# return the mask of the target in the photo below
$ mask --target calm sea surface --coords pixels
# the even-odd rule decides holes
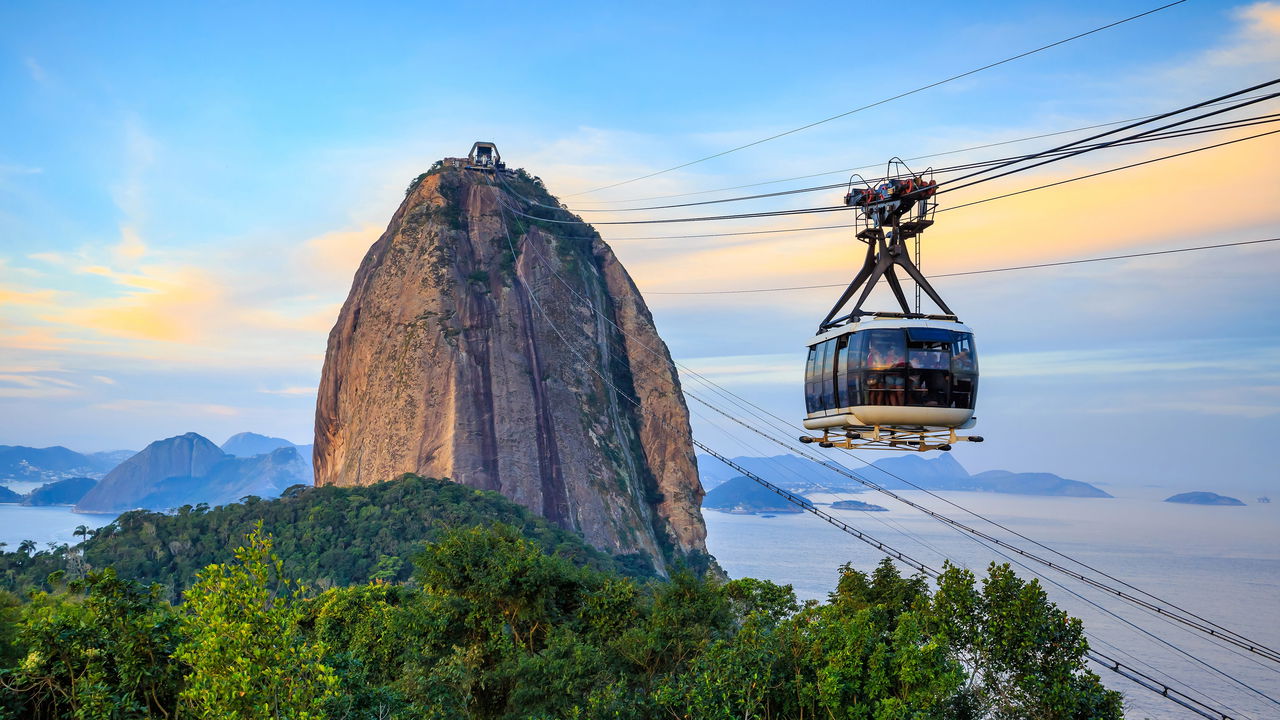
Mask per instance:
[[[1158,502],[1168,492],[1150,489],[1111,499],[1058,498],[971,493],[938,493],[942,497],[1036,539],[1138,587],[1275,648],[1280,647],[1280,503],[1239,507],[1192,506]],[[1052,600],[1084,621],[1096,648],[1161,679],[1173,678],[1199,690],[1203,699],[1230,708],[1238,718],[1280,718],[1280,707],[1161,644],[1161,640],[1172,643],[1239,680],[1272,696],[1280,695],[1280,673],[1165,620],[1159,619],[1071,580],[1053,575],[1052,580],[1116,613],[1121,619],[1107,615],[1063,589],[1045,582]],[[708,547],[731,577],[752,576],[792,585],[800,598],[823,598],[834,588],[838,566],[847,561],[867,571],[881,559],[876,551],[808,514],[764,518],[707,511]],[[963,535],[888,498],[867,494],[811,497],[817,503],[856,498],[886,506],[890,512],[831,511],[854,526],[931,566],[940,567],[944,556],[980,572],[991,560],[1005,561]],[[39,544],[74,542],[73,530],[81,523],[95,529],[109,523],[115,516],[76,514],[68,507],[27,507],[0,504],[0,538],[11,550],[26,538]],[[1101,669],[1104,682],[1126,693],[1131,718],[1196,718],[1192,714]],[[901,494],[978,528],[984,523],[917,491]],[[1125,619],[1143,626],[1154,638],[1126,625]],[[987,525],[986,530],[1002,538],[1006,535]]]
[[[80,541],[73,533],[80,524],[95,529],[107,525],[116,518],[115,514],[75,514],[69,506],[28,507],[14,504],[0,504],[0,542],[7,543],[6,550],[12,551],[23,541],[29,539],[35,541],[40,549],[45,549],[49,543],[72,543]]]
[[[1140,489],[1113,499],[1059,498],[970,493],[937,493],[943,498],[981,514],[1164,599],[1274,648],[1280,648],[1280,503],[1231,507],[1181,505],[1159,502],[1171,492]],[[1063,589],[1043,581],[1053,601],[1085,622],[1093,647],[1160,679],[1174,678],[1199,690],[1199,698],[1231,709],[1233,718],[1280,718],[1280,707],[1231,680],[1245,683],[1273,697],[1280,697],[1280,667],[1223,648],[1189,630],[1056,574],[1050,579],[1116,613],[1121,619],[1107,615]],[[880,553],[807,513],[766,518],[707,511],[708,547],[731,577],[752,576],[792,585],[800,598],[823,598],[834,588],[838,567],[847,561],[866,571],[880,561]],[[887,497],[865,494],[809,498],[817,503],[855,498],[885,506],[890,512],[831,511],[852,525],[932,567],[940,567],[944,556],[981,574],[990,561],[1006,562],[964,535]],[[1108,685],[1125,692],[1130,718],[1192,718],[1199,717],[1105,670],[1095,669]],[[985,523],[919,491],[901,494],[976,528]],[[1161,644],[1163,639],[1225,672],[1230,680]],[[1018,540],[990,526],[981,528],[1001,539]],[[1125,619],[1140,625],[1156,637],[1150,637],[1125,624]],[[1021,576],[1031,573],[1014,565]]]

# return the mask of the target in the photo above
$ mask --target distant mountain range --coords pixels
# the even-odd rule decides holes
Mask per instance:
[[[133,455],[135,451],[121,450],[83,454],[61,446],[41,448],[0,445],[0,483],[9,481],[32,482],[51,482],[76,477],[100,478],[129,456]]]
[[[1063,478],[1051,473],[1018,473],[1002,470],[992,470],[972,475],[961,466],[951,454],[942,454],[932,458],[910,455],[881,458],[872,464],[850,471],[871,482],[890,489],[910,489],[912,485],[932,491],[970,491],[1033,495],[1108,498],[1112,495],[1088,483]],[[793,454],[769,457],[735,457],[732,462],[782,487],[803,492],[820,492],[825,489],[845,492],[863,490],[864,486],[834,470]],[[698,458],[699,471],[704,487],[709,490],[742,473],[714,457],[702,455]]]
[[[232,436],[220,446],[223,452],[238,457],[247,458],[270,453],[276,449],[292,447],[297,449],[298,453],[307,463],[311,462],[312,445],[297,445],[285,439],[267,436],[251,432],[242,432]]]
[[[73,505],[82,512],[116,512],[138,508],[161,510],[188,504],[224,504],[252,494],[264,498],[275,497],[291,485],[312,483],[311,445],[297,446],[286,440],[249,432],[235,434],[220,447],[195,432],[150,443],[142,452],[126,451],[79,453],[60,446],[45,448],[0,445],[0,503],[20,503],[28,505]],[[6,482],[21,483],[45,482],[25,495],[3,486]]]
[[[310,458],[304,461],[296,446],[284,441],[250,433],[233,436],[224,446],[243,452],[270,446],[267,452],[245,457],[227,452],[199,434],[191,432],[154,442],[110,472],[78,502],[75,510],[83,512],[117,512],[140,508],[159,510],[203,503],[214,505],[226,504],[251,495],[267,498],[279,496],[288,486],[312,483]]]

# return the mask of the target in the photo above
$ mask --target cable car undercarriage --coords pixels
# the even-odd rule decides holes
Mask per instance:
[[[805,384],[807,415],[803,426],[822,435],[799,437],[802,443],[817,443],[823,448],[947,451],[957,442],[981,442],[983,437],[961,435],[956,432],[973,426],[978,374],[973,332],[959,321],[914,263],[906,243],[913,239],[918,260],[920,234],[933,223],[937,185],[928,171],[917,176],[896,159],[890,162],[886,179],[878,185],[853,188],[852,180],[844,203],[858,211],[860,229],[855,236],[868,246],[863,266],[820,324],[817,335],[810,341]],[[862,309],[879,280],[884,278],[899,306],[899,311],[879,312]],[[901,269],[915,285],[915,306],[910,305],[896,270]],[[941,310],[941,314],[923,314],[920,309],[922,291]],[[846,313],[840,314],[856,293],[857,299]]]

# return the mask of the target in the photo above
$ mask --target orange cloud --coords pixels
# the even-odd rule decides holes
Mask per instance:
[[[1280,177],[1258,158],[1280,156],[1280,136],[1272,136],[937,215],[937,224],[924,235],[924,269],[936,273],[1072,258],[1137,247],[1216,238],[1224,234],[1280,222]],[[839,282],[848,278],[860,263],[866,247],[854,239],[852,229],[678,241],[685,244],[652,255],[623,242],[620,253],[643,290],[717,289]],[[1111,155],[1107,161],[1048,172],[1023,174],[940,197],[939,209],[1195,147],[1164,145],[1135,154]],[[812,225],[852,223],[852,214],[835,213]],[[736,301],[749,301],[751,296],[731,296]]]
[[[310,239],[303,243],[299,257],[300,261],[312,268],[334,278],[349,282],[363,257],[383,231],[378,224],[368,223],[356,228],[333,231]]]
[[[96,334],[124,338],[180,342],[192,342],[202,335],[203,325],[216,317],[216,310],[223,305],[223,296],[219,288],[206,273],[189,267],[171,268],[149,268],[142,274],[124,274],[99,266],[81,267],[81,272],[108,277],[131,290],[118,298],[92,301],[87,305],[66,309],[40,318],[49,322],[76,327]]]

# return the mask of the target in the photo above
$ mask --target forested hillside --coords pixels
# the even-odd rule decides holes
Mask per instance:
[[[921,578],[902,578],[887,560],[870,575],[845,566],[829,602],[799,605],[790,588],[748,578],[729,582],[681,571],[668,580],[641,581],[567,561],[506,525],[445,531],[418,556],[413,584],[370,583],[320,592],[292,581],[266,535],[254,530],[231,562],[205,567],[178,607],[166,602],[158,585],[149,589],[104,569],[23,603],[0,592],[0,717],[30,719],[171,717],[378,720],[421,718],[498,719],[828,718],[834,720],[953,718],[1119,719],[1122,699],[1084,667],[1085,641],[1081,624],[1053,606],[1037,583],[1023,583],[1005,566],[993,566],[980,584],[971,572],[948,567],[935,591]]]
[[[359,488],[295,486],[275,501],[248,497],[244,502],[217,507],[185,506],[170,514],[142,511],[127,512],[86,540],[81,547],[36,551],[33,544],[0,555],[0,586],[19,593],[30,587],[46,587],[49,574],[65,570],[73,576],[87,568],[114,568],[120,577],[164,585],[168,598],[176,601],[202,567],[229,559],[231,550],[261,520],[265,531],[272,534],[287,576],[321,588],[362,583],[375,579],[396,582],[408,580],[412,570],[410,559],[447,528],[506,523],[544,549],[579,564],[645,575],[650,564],[636,557],[612,558],[586,545],[578,536],[558,528],[497,493],[476,490],[448,481],[406,475],[401,479]]]

